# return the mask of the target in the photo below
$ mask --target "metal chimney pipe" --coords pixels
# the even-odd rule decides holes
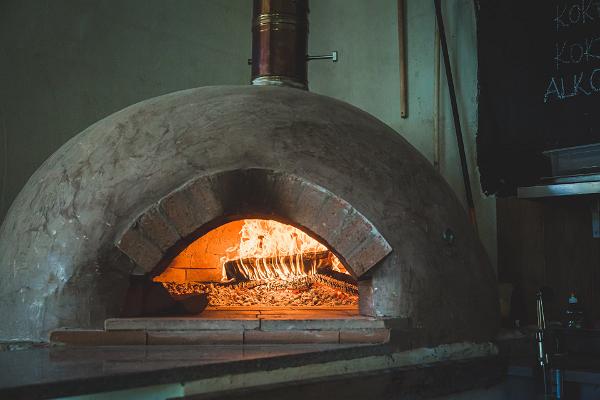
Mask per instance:
[[[307,90],[308,7],[308,0],[254,0],[252,32],[252,85],[272,85],[293,87]]]

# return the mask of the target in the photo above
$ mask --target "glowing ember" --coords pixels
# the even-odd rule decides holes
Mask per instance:
[[[177,256],[163,273],[153,279],[160,282],[174,295],[193,293],[207,293],[210,306],[222,307],[231,306],[279,306],[290,307],[303,306],[318,307],[353,306],[358,304],[358,290],[356,281],[350,276],[340,261],[326,246],[295,227],[271,220],[245,219],[224,224],[195,241]]]
[[[187,282],[183,283],[164,283],[165,287],[173,294],[181,295],[193,293],[207,293],[210,306],[219,307],[253,306],[266,307],[282,306],[287,307],[312,306],[343,306],[356,305],[358,301],[358,294],[355,287],[345,284],[346,290],[341,286],[345,285],[322,277],[316,275],[309,277],[304,277],[286,281],[253,281],[245,284],[233,285],[227,285],[216,283]]]

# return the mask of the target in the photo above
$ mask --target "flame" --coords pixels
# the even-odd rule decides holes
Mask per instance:
[[[316,274],[318,268],[327,263],[334,271],[347,273],[339,259],[327,249],[327,247],[295,227],[272,220],[254,219],[245,219],[240,232],[240,244],[227,248],[225,257],[221,257],[222,267],[222,281],[232,281],[227,272],[227,266],[233,261],[237,271],[248,279],[277,279],[288,280],[298,277]]]
[[[273,220],[250,219],[246,219],[240,233],[239,256],[242,258],[254,257],[259,258],[264,258],[322,251],[328,251],[325,246],[298,229],[290,225],[283,224]]]

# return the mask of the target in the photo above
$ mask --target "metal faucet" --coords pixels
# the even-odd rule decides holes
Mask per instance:
[[[537,322],[538,328],[536,332],[536,337],[538,354],[537,355],[539,364],[542,371],[544,390],[544,398],[552,398],[549,377],[549,359],[548,354],[545,349],[545,342],[544,344],[546,328],[542,291],[540,290],[536,293],[537,317]]]
[[[545,347],[546,333],[546,323],[544,309],[543,293],[541,289],[536,293],[537,319],[538,328],[536,334],[537,348],[538,352],[537,357],[542,372],[544,389],[544,399],[553,399],[558,400],[562,399],[562,371],[559,369],[552,370],[550,361],[550,357]],[[552,383],[552,378],[554,375],[554,389]]]

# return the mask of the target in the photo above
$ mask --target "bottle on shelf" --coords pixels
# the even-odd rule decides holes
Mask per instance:
[[[566,320],[565,324],[567,328],[578,329],[583,328],[584,324],[584,315],[583,310],[579,301],[575,293],[572,292],[568,300],[568,304],[567,308],[565,312],[566,316]]]

